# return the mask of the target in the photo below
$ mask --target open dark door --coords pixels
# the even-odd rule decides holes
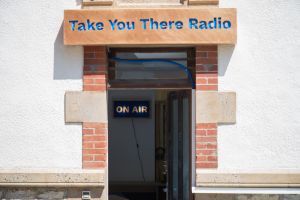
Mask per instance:
[[[177,91],[175,92],[171,92],[169,96],[169,116],[168,157],[168,182],[167,180],[168,188],[168,200],[191,200],[190,179],[190,132],[191,128],[190,124],[190,96],[191,96],[189,91]]]

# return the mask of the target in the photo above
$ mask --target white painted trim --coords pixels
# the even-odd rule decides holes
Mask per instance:
[[[234,187],[230,188],[212,187],[192,187],[192,193],[207,194],[211,194],[213,193],[218,194],[300,194],[300,188],[232,188]]]

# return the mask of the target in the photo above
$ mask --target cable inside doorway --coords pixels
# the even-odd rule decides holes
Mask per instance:
[[[144,171],[142,159],[140,154],[140,150],[136,134],[135,125],[134,127],[134,122],[133,118],[131,118],[131,122],[132,124],[134,137],[136,145],[137,152],[140,166],[142,177],[144,182],[146,182]]]

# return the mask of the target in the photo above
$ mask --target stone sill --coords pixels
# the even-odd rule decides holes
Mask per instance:
[[[281,170],[271,171],[273,170],[267,171],[237,171],[233,172],[228,171],[208,170],[197,170],[196,175],[196,186],[199,187],[242,187],[246,188],[247,187],[251,188],[255,187],[259,188],[266,187],[275,188],[286,187],[284,188],[300,187],[300,170]]]
[[[9,170],[0,170],[0,186],[5,187],[15,186],[24,187],[104,187],[105,183],[105,170],[32,170],[34,169],[24,170],[15,169]]]
[[[247,184],[237,183],[233,184],[227,183],[218,184],[214,183],[205,183],[197,182],[197,187],[201,187],[216,188],[299,188],[300,186],[300,184],[274,184],[270,183],[262,184],[258,183],[252,184]]]
[[[296,194],[300,194],[300,188],[243,188],[237,187],[233,188],[215,187],[193,187],[192,189],[192,193],[197,194],[228,194],[232,195],[241,194],[245,195],[262,194],[266,194],[268,195],[273,194],[271,195],[280,194],[290,194],[294,195]]]

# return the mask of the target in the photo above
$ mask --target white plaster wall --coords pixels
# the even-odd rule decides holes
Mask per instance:
[[[69,90],[81,90],[82,56],[82,47],[63,46],[61,25],[63,18],[63,10],[79,8],[80,0],[29,0],[25,1],[9,0],[0,0],[0,7],[0,112],[0,168],[81,168],[81,125],[64,125],[64,91]],[[238,11],[238,41],[236,46],[220,46],[219,64],[220,62],[220,90],[232,90],[237,92],[237,124],[220,126],[218,135],[219,169],[287,169],[300,168],[300,107],[299,103],[300,95],[299,69],[300,57],[300,0],[220,0],[220,7],[236,7]]]
[[[62,23],[63,19],[63,10],[80,8],[79,1],[73,0],[28,0],[24,1],[14,0],[0,0],[0,111],[0,168],[81,168],[81,125],[64,125],[64,94],[66,90],[81,90],[81,82],[83,59],[82,47],[67,47],[63,45]]]
[[[238,169],[242,170],[255,169],[265,171],[275,169],[299,169],[300,165],[300,67],[300,0],[220,0],[220,7],[236,7],[238,14],[238,39],[235,48],[231,46],[219,46],[220,85],[219,90],[232,90],[237,92],[237,123],[233,125],[227,125],[219,126],[218,137],[219,170],[233,170]]]

